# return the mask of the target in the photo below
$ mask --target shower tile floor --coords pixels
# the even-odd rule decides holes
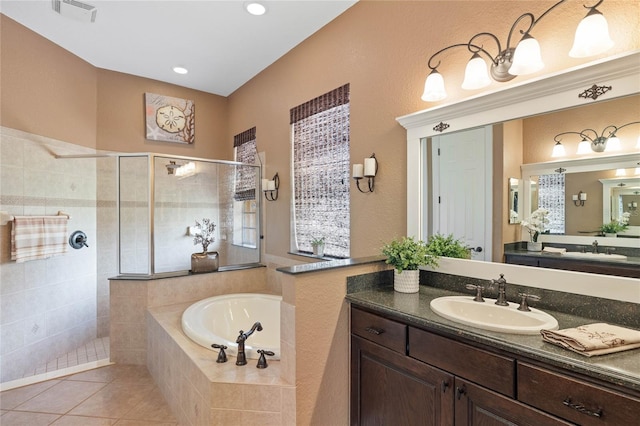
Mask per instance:
[[[109,337],[98,338],[72,351],[57,357],[40,366],[31,372],[27,372],[23,377],[28,377],[45,373],[49,373],[58,370],[77,366],[85,363],[109,359]]]
[[[30,426],[49,425],[59,426],[70,425],[92,426],[96,425],[135,426],[177,426],[177,421],[172,415],[166,402],[145,366],[115,364],[71,375],[9,390],[0,393],[0,425],[5,426],[26,425]]]

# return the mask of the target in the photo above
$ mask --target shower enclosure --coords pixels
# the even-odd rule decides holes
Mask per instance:
[[[143,279],[188,274],[191,267],[191,253],[202,252],[202,246],[193,244],[197,221],[201,222],[205,218],[209,219],[216,225],[215,240],[207,250],[219,252],[220,270],[260,264],[260,166],[219,160],[211,160],[146,153],[141,154],[119,154],[117,160],[118,191],[117,204],[119,230],[118,241],[118,267],[120,276]]]

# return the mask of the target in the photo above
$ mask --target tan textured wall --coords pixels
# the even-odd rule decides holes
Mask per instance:
[[[88,147],[96,147],[97,73],[94,67],[72,54],[3,15],[0,15],[0,44],[1,48],[0,73],[1,98],[0,103],[0,124],[3,126]]]
[[[277,171],[281,178],[280,200],[265,205],[265,241],[267,253],[285,257],[289,249],[291,185],[289,109],[299,104],[346,83],[351,83],[351,160],[358,163],[375,151],[380,165],[374,194],[361,194],[351,185],[351,256],[356,257],[378,254],[383,241],[406,233],[406,132],[394,119],[399,116],[438,105],[421,101],[420,97],[428,70],[426,64],[431,54],[448,45],[467,41],[473,33],[492,30],[505,42],[510,26],[520,14],[530,10],[538,16],[553,1],[374,1],[362,0],[229,96],[229,129],[230,135],[256,125],[258,151],[266,151],[266,175],[271,176]],[[517,78],[506,84],[494,83],[484,90],[493,90],[593,60],[569,58],[567,54],[571,47],[576,26],[585,13],[581,2],[571,1],[552,12],[536,26],[533,34],[541,41],[546,69],[536,74]],[[640,1],[608,1],[599,8],[608,18],[615,47],[602,57],[639,48]],[[462,49],[444,53],[440,70],[445,76],[449,98],[441,103],[446,103],[481,93],[459,89],[469,55]],[[487,40],[487,48],[495,51]]]
[[[608,171],[572,173],[567,173],[565,177],[565,198],[566,202],[565,213],[565,233],[568,235],[585,235],[585,232],[591,232],[595,233],[603,223],[603,186],[599,179],[609,179],[615,177],[615,170]],[[572,195],[579,193],[580,190],[588,194],[584,206],[575,206],[572,200]]]

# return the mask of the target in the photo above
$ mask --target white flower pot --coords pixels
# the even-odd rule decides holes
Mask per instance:
[[[617,237],[617,233],[604,233],[605,237],[611,237],[615,238]]]
[[[323,257],[324,255],[325,244],[319,244],[317,245],[312,245],[313,251],[314,256]]]
[[[394,290],[403,293],[417,293],[419,290],[419,270],[404,270],[400,273],[394,268]]]
[[[538,252],[542,251],[542,242],[534,242],[531,241],[527,242],[527,250],[529,251]]]

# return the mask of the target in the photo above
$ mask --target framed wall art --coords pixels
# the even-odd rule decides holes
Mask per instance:
[[[150,93],[145,93],[146,137],[149,140],[191,144],[195,143],[195,106],[194,101]]]

